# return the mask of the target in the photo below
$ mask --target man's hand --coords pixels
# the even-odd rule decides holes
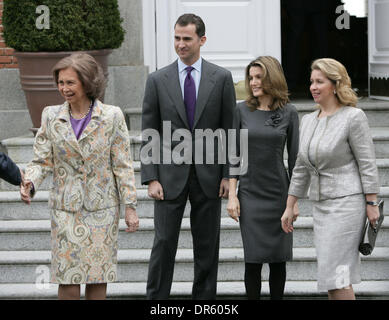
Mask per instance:
[[[223,178],[220,184],[219,195],[219,197],[221,197],[225,199],[228,199],[229,189],[229,180]]]
[[[125,222],[128,227],[128,228],[125,229],[125,231],[130,233],[135,232],[138,230],[139,226],[139,219],[137,215],[136,210],[130,207],[126,207],[125,212]]]
[[[148,196],[155,199],[156,200],[164,200],[164,197],[162,185],[156,180],[153,181],[148,184]]]
[[[24,174],[23,170],[20,168],[19,168],[21,176],[21,185],[25,186],[23,185],[25,185]]]

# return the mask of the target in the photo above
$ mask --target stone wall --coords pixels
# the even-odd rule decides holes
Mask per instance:
[[[15,50],[6,46],[3,36],[2,13],[3,15],[3,0],[0,0],[0,69],[7,68],[16,68],[18,67],[17,62],[17,58],[13,56],[14,51]]]
[[[140,108],[143,98],[144,86],[148,72],[147,67],[144,66],[143,55],[142,14],[142,1],[136,0],[118,0],[123,22],[123,26],[126,30],[125,41],[119,49],[114,50],[109,59],[109,79],[105,99],[105,103],[120,106],[123,110],[129,108]],[[13,63],[3,64],[7,66],[0,69],[0,141],[8,138],[32,134],[29,130],[32,126],[26,103],[25,97],[19,81],[19,72],[16,59],[9,55],[10,58]],[[6,52],[9,54],[13,54],[13,49],[7,48],[1,36],[1,25],[0,28],[0,54]],[[0,17],[2,13],[3,0],[0,0]]]

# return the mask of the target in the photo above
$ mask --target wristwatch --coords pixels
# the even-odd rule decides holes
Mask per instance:
[[[379,206],[380,202],[381,201],[366,201],[366,204],[369,205],[375,206]]]

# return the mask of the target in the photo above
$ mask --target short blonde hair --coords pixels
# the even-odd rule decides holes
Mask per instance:
[[[351,80],[344,65],[334,59],[328,58],[322,58],[314,61],[311,66],[311,70],[319,70],[335,85],[336,89],[336,93],[335,95],[342,106],[351,106],[356,107],[358,100],[358,96],[354,91],[351,86]]]
[[[265,94],[269,95],[273,98],[273,102],[272,106],[269,106],[271,110],[275,110],[283,107],[290,101],[289,98],[288,88],[287,84],[282,67],[278,60],[276,58],[269,56],[260,56],[249,64],[246,68],[246,89],[248,96],[246,102],[248,106],[251,110],[255,110],[259,106],[259,102],[257,98],[253,96],[252,91],[250,87],[250,69],[253,67],[260,67],[263,71],[262,85],[262,89]]]
[[[89,98],[93,100],[102,98],[107,84],[107,81],[102,68],[98,62],[90,55],[85,53],[75,53],[71,55],[62,59],[53,67],[52,72],[56,83],[58,86],[58,80],[59,72],[65,69],[70,68],[74,69],[78,76],[78,77],[82,84],[86,94]]]

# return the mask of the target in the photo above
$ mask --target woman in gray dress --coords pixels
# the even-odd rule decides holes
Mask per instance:
[[[246,86],[249,96],[247,100],[237,105],[233,126],[237,133],[237,151],[239,155],[246,153],[248,157],[242,159],[243,167],[239,161],[231,165],[231,170],[247,167],[247,171],[230,175],[229,199],[227,209],[230,216],[240,223],[241,232],[244,250],[245,268],[245,282],[246,292],[249,299],[259,299],[261,288],[261,271],[263,263],[269,263],[270,268],[269,281],[271,299],[283,299],[286,276],[286,261],[292,260],[292,236],[283,232],[281,227],[280,220],[285,207],[290,177],[294,166],[298,151],[299,127],[298,114],[294,106],[289,103],[287,86],[281,65],[274,57],[262,56],[250,63],[246,69]],[[248,145],[240,143],[240,129],[247,129],[248,135]],[[287,146],[289,176],[284,164],[284,153],[285,145]],[[236,193],[238,178],[240,190]],[[298,213],[296,208],[295,214],[296,218]]]
[[[292,209],[298,198],[305,197],[308,187],[310,187],[309,197],[313,202],[314,237],[318,264],[318,290],[328,292],[329,299],[355,299],[352,285],[360,282],[360,262],[358,246],[366,214],[370,222],[374,225],[379,217],[379,211],[377,205],[377,194],[379,190],[378,174],[375,157],[375,151],[366,116],[362,110],[356,108],[357,97],[351,87],[351,81],[344,66],[336,60],[326,58],[313,61],[310,90],[315,101],[318,105],[318,110],[303,117],[301,124],[300,147],[290,186],[286,209],[282,219],[282,227],[287,234],[293,231],[292,221],[293,215]]]

